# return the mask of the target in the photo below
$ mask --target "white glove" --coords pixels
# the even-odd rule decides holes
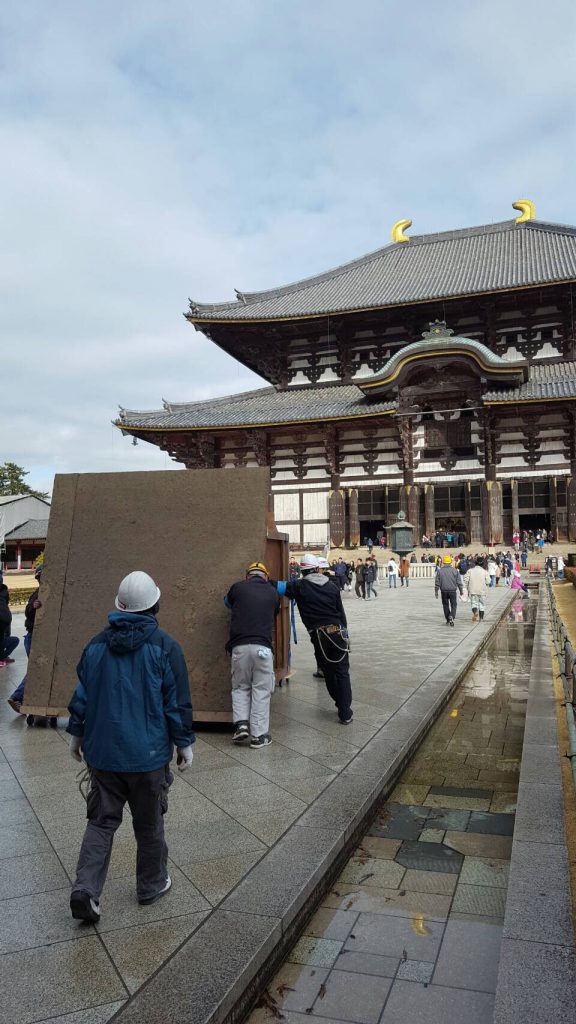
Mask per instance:
[[[184,748],[177,748],[177,766],[179,771],[182,772],[186,770],[192,766],[193,758],[193,749],[191,745]]]
[[[69,751],[71,755],[74,759],[80,763],[82,763],[83,758],[80,752],[81,749],[82,737],[71,735],[69,742]]]

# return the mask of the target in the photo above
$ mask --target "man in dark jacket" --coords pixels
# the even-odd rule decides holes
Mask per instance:
[[[226,646],[231,656],[232,698],[234,725],[233,743],[241,744],[250,739],[250,748],[259,749],[271,744],[272,740],[269,729],[270,701],[275,685],[273,649],[273,636],[276,617],[280,608],[280,599],[275,588],[270,585],[266,566],[260,562],[254,562],[248,568],[245,579],[233,584],[225,598],[225,603],[231,610],[230,637]]]
[[[327,690],[337,706],[339,720],[343,724],[349,724],[353,718],[351,705],[352,697],[349,669],[349,646],[346,617],[339,588],[333,581],[318,571],[318,560],[314,555],[305,554],[301,562],[302,578],[296,581],[280,582],[276,584],[279,593],[295,600],[304,625],[309,631],[315,652],[317,664],[324,675]]]
[[[443,557],[443,563],[436,573],[435,580],[435,597],[437,598],[440,591],[443,610],[448,625],[453,627],[456,614],[457,602],[456,592],[459,591],[461,596],[463,595],[463,588],[462,577],[458,570],[453,567],[451,556],[447,555]]]
[[[109,615],[109,626],[88,643],[77,669],[79,681],[69,706],[70,753],[81,762],[81,749],[89,769],[91,784],[87,800],[87,825],[82,844],[70,901],[73,918],[93,922],[100,919],[100,896],[105,883],[115,830],[120,826],[126,801],[130,807],[137,846],[137,894],[140,904],[152,904],[170,889],[163,818],[168,806],[168,791],[173,779],[169,766],[176,745],[179,771],[191,767],[193,756],[192,708],[187,670],[181,646],[158,627],[156,617],[159,607],[160,590],[148,574],[136,570],[122,580],[115,603],[118,610]]]
[[[30,654],[31,646],[36,614],[41,605],[37,590],[29,598],[25,608],[25,625],[26,633],[24,637],[24,647],[28,658]],[[21,706],[24,696],[26,681],[26,674],[8,700],[9,705],[18,713],[22,713]],[[35,576],[35,580],[40,582],[42,568],[41,566],[36,569]],[[50,722],[54,727],[57,723],[57,719],[51,717]],[[27,718],[34,720],[34,715]]]
[[[4,667],[13,661],[11,655],[19,643],[19,638],[11,635],[11,629],[12,615],[9,606],[9,592],[7,587],[4,583],[0,583],[0,667]]]

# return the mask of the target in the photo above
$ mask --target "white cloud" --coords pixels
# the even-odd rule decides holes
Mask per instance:
[[[190,328],[181,316],[189,296],[206,301],[233,297],[233,288],[262,289],[319,271],[385,243],[393,220],[409,215],[418,233],[512,217],[511,202],[523,194],[535,198],[541,219],[573,221],[574,107],[575,8],[571,0],[544,6],[534,0],[398,4],[385,0],[321,0],[274,4],[264,0],[224,0],[207,8],[180,0],[76,3],[35,1],[0,12],[0,145],[0,212],[4,242],[0,268],[0,325],[2,341],[1,458],[25,464],[37,486],[47,486],[54,471],[163,468],[167,457],[149,445],[132,446],[109,425],[119,403],[130,408],[158,408],[162,399],[191,400],[256,386],[259,380]]]

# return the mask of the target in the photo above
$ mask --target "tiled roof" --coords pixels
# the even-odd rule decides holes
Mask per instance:
[[[5,535],[5,540],[25,540],[44,539],[47,537],[48,525],[49,519],[43,519],[39,520],[29,520],[14,529]]]
[[[515,388],[493,390],[484,394],[484,402],[511,402],[565,398],[570,399],[576,398],[576,361],[565,361],[561,363],[534,365],[530,368],[529,380]]]
[[[253,426],[307,421],[312,422],[390,412],[396,408],[395,401],[369,400],[356,385],[335,385],[331,386],[289,389],[285,391],[278,391],[270,387],[213,400],[190,403],[164,403],[164,409],[155,411],[137,411],[122,409],[115,425],[129,433],[139,431],[169,429],[212,429],[222,427]],[[513,403],[522,400],[556,398],[576,399],[576,362],[566,361],[561,363],[532,365],[527,382],[512,389],[498,389],[485,393],[484,401]]]
[[[273,386],[209,401],[181,404],[165,403],[164,410],[149,412],[122,410],[116,425],[121,427],[150,428],[206,427],[206,428],[321,420],[391,411],[396,403],[389,401],[370,403],[369,407],[359,388],[354,385],[335,385],[326,387],[291,389],[279,392]]]
[[[311,316],[356,309],[379,308],[532,286],[576,279],[576,228],[533,220],[518,224],[513,221],[435,234],[411,236],[409,241],[393,243],[363,257],[324,273],[286,286],[262,292],[246,293],[237,292],[238,301],[215,304],[191,303],[187,318],[193,322],[248,321]]]

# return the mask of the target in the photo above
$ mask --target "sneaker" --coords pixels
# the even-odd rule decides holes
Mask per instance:
[[[272,736],[268,733],[257,737],[251,737],[250,743],[250,747],[254,749],[259,749],[268,745],[272,743]]]
[[[339,718],[340,724],[350,724],[353,720],[353,713],[350,711],[349,715],[345,717],[339,714]]]
[[[455,623],[454,624],[454,620],[451,616],[451,618],[449,618],[448,623],[449,626],[454,627]]]
[[[91,897],[87,892],[80,890],[72,893],[70,899],[70,907],[73,919],[94,923],[100,920],[101,911],[99,902]]]
[[[323,672],[319,671],[317,671],[313,673],[313,678],[319,679],[323,679],[325,678]]]
[[[58,725],[58,718],[53,716],[49,718],[49,724],[51,728],[56,729],[57,729]]]
[[[34,726],[35,722],[35,716],[32,714],[30,714],[26,716],[26,722],[27,726],[32,727]]]
[[[15,659],[9,657],[5,659],[5,663],[8,664],[15,663]]]
[[[138,902],[141,905],[150,905],[156,902],[160,898],[164,895],[170,890],[172,883],[170,876],[167,876],[167,878],[163,888],[153,895],[149,897],[143,898],[139,898]]]
[[[22,714],[21,708],[21,704],[19,701],[9,698],[7,702],[14,711],[19,714]]]
[[[241,743],[250,738],[249,727],[249,723],[245,721],[241,721],[235,724],[235,730],[233,736],[233,743]]]

